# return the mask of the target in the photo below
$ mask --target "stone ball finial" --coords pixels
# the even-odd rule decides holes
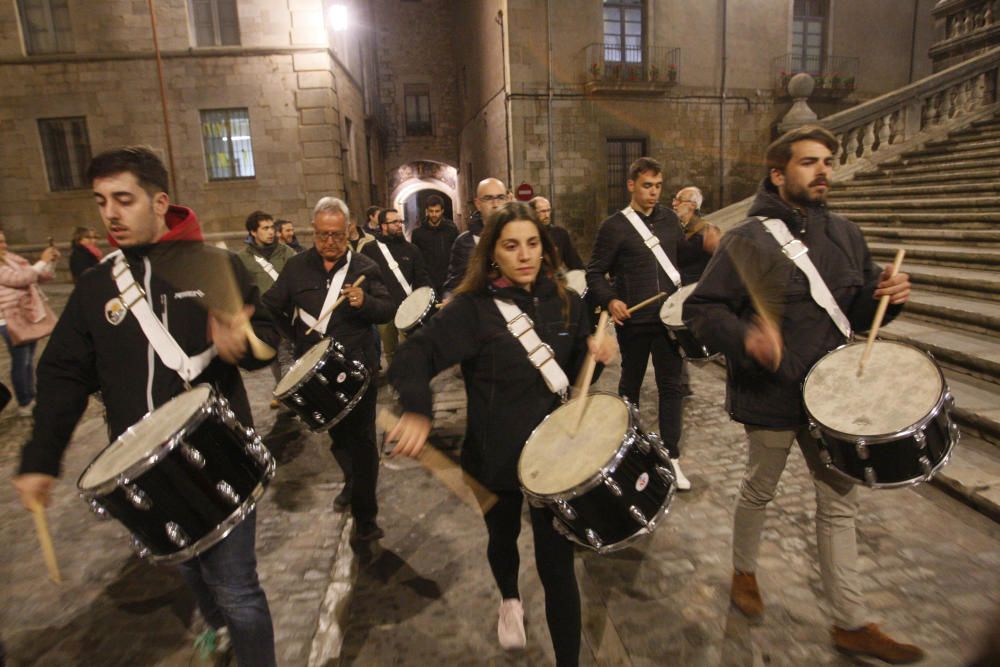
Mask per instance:
[[[812,93],[815,87],[815,80],[809,73],[801,72],[792,76],[787,86],[787,90],[789,94],[793,99],[798,98],[808,98]]]

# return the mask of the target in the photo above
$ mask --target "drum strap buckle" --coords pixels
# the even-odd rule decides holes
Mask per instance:
[[[529,360],[536,369],[541,369],[545,364],[554,359],[554,353],[551,347],[545,343],[541,343],[529,352],[528,355]],[[538,353],[542,352],[540,360],[536,358],[536,353]]]
[[[808,253],[808,247],[798,239],[793,239],[782,246],[782,251],[790,260],[794,260]]]
[[[142,287],[137,282],[133,282],[119,293],[119,299],[126,309],[130,309],[138,302],[145,299],[146,294]],[[131,298],[126,296],[129,292],[134,290],[135,296]]]
[[[650,235],[650,236],[644,239],[644,242],[647,247],[652,250],[655,247],[660,245],[660,241],[658,237],[654,235]]]
[[[507,323],[507,327],[511,334],[520,340],[520,337],[533,330],[533,322],[529,316],[522,312]]]

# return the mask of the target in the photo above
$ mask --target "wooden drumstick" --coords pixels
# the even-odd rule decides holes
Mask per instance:
[[[863,374],[864,368],[870,357],[875,339],[890,301],[890,295],[883,295],[880,299],[872,325],[868,335],[867,342],[859,364],[857,375],[859,377]],[[901,248],[897,252],[890,273],[890,278],[896,276],[899,270],[905,254],[905,249]]]
[[[34,519],[39,542],[42,549],[44,560],[48,570],[49,575],[53,582],[58,583],[62,581],[54,549],[49,530],[44,506],[36,500],[31,500],[31,509]]]
[[[346,300],[347,296],[342,294],[329,309],[328,309],[317,319],[315,324],[307,329],[306,334],[307,335],[313,332],[316,326],[331,314],[339,305]],[[365,279],[365,275],[361,275],[350,287],[356,287],[362,284]]]
[[[662,299],[667,296],[667,292],[659,292],[659,293],[636,304],[628,308],[627,311],[630,314],[644,307]]]
[[[425,443],[417,461],[464,503],[485,515],[497,502],[497,497],[451,459],[429,443]],[[379,428],[388,433],[394,428],[399,418],[386,409],[381,409],[375,419]]]
[[[588,351],[588,353],[574,389],[574,396],[577,400],[575,411],[570,417],[569,421],[570,427],[570,435],[576,435],[587,403],[587,393],[592,380],[596,365],[596,359],[593,353]],[[603,344],[609,318],[609,312],[605,310],[600,315],[595,336],[595,345],[598,349]]]

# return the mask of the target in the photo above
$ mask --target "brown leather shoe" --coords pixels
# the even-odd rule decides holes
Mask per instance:
[[[920,661],[925,657],[924,651],[916,646],[897,642],[882,632],[876,624],[871,623],[854,630],[846,630],[834,626],[832,632],[833,641],[837,650],[843,653],[851,655],[871,656],[891,664],[908,664]]]
[[[761,618],[764,611],[764,606],[756,580],[755,574],[734,571],[731,590],[731,602],[735,607],[750,619],[757,620]]]

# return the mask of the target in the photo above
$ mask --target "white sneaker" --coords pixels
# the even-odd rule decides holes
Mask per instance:
[[[691,489],[691,484],[689,480],[682,471],[679,464],[679,459],[673,458],[671,462],[674,470],[677,483],[677,489],[681,491],[687,491]]]
[[[499,642],[505,650],[511,650],[524,649],[526,645],[526,637],[523,619],[523,608],[520,600],[516,598],[509,598],[502,601],[499,610],[499,616],[497,629]]]

